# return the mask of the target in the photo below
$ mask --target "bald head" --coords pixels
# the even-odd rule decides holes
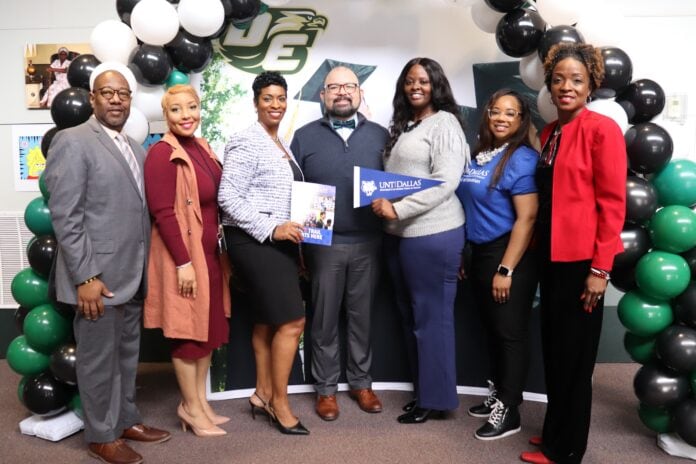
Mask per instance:
[[[131,96],[130,98],[131,91],[128,82],[124,76],[117,71],[109,70],[100,74],[95,78],[92,92],[90,98],[95,117],[100,123],[109,128],[120,132],[125,124],[130,112]]]
[[[328,73],[324,81],[324,87],[320,95],[321,99],[325,106],[326,112],[328,116],[334,119],[346,120],[352,118],[359,109],[361,98],[361,92],[357,75],[349,68],[342,66],[337,66]]]

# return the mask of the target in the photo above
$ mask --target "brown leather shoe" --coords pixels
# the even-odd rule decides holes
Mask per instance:
[[[336,420],[339,415],[339,410],[335,395],[330,395],[326,396],[322,395],[318,395],[315,409],[317,413],[323,420],[327,421],[331,421]]]
[[[355,400],[356,400],[360,408],[364,411],[370,413],[378,413],[382,411],[382,406],[381,402],[372,389],[360,389],[356,390],[349,390],[349,396]]]
[[[127,445],[123,440],[118,439],[108,443],[89,443],[88,448],[88,454],[91,456],[109,464],[139,464],[143,462],[143,457]]]
[[[125,430],[124,431],[121,438],[135,441],[153,443],[159,443],[167,441],[171,438],[170,432],[158,429],[141,424],[136,424]]]

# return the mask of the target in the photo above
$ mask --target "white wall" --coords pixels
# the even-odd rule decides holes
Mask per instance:
[[[22,211],[27,203],[39,193],[14,192],[13,171],[11,161],[11,124],[51,123],[50,114],[45,110],[27,110],[24,105],[23,76],[23,48],[25,43],[73,43],[88,42],[92,27],[104,19],[117,19],[114,0],[0,0],[0,56],[4,57],[0,100],[3,104],[0,114],[0,211]],[[634,78],[649,78],[658,82],[668,95],[686,94],[689,104],[687,123],[682,125],[657,118],[656,122],[669,130],[675,142],[675,157],[696,159],[696,86],[692,83],[696,72],[696,61],[692,58],[696,35],[696,2],[683,0],[608,0],[603,3],[618,8],[625,17],[626,27],[613,44],[628,52],[634,64]],[[460,103],[470,105],[475,103],[470,62],[464,62],[464,54],[456,51],[466,46],[466,60],[477,62],[508,60],[496,47],[494,36],[478,31],[466,9],[454,6],[452,0],[323,0],[346,4],[346,15],[359,13],[364,24],[377,28],[386,21],[398,20],[413,31],[414,50],[422,50],[424,42],[434,49],[431,55],[440,60],[446,69],[458,77],[454,85]],[[451,15],[446,23],[437,25],[442,34],[437,37],[424,37],[418,32],[432,28],[428,14],[430,8],[450,8]],[[466,43],[451,43],[449,32],[459,28],[469,29],[471,40]],[[328,29],[338,30],[347,37],[361,33],[333,19]],[[386,87],[383,98],[389,98],[394,85],[383,76],[376,76]],[[314,1],[292,0],[289,6],[303,6]],[[379,55],[380,49],[376,49],[373,57]],[[390,44],[384,44],[387,51]]]

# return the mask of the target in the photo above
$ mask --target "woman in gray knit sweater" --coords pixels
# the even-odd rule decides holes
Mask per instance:
[[[398,79],[393,104],[394,112],[390,128],[390,140],[385,151],[385,171],[442,181],[440,185],[410,195],[395,201],[376,199],[372,204],[373,211],[385,220],[387,264],[394,286],[397,305],[401,313],[408,357],[413,377],[415,399],[404,407],[405,413],[398,417],[399,423],[423,423],[434,414],[457,408],[453,307],[457,288],[457,275],[464,242],[464,212],[455,192],[464,169],[469,160],[469,150],[463,131],[463,121],[444,72],[437,62],[428,58],[414,58],[407,63]]]

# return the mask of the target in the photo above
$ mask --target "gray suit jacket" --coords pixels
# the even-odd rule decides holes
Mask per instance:
[[[98,276],[114,294],[113,298],[104,300],[107,305],[117,305],[130,301],[139,291],[145,297],[147,260],[150,235],[150,220],[147,207],[129,167],[120,150],[93,116],[86,123],[58,132],[51,144],[45,172],[45,181],[50,193],[49,206],[54,230],[59,246],[51,278],[54,282],[57,300],[69,304],[76,304],[76,286],[94,276]],[[145,153],[141,146],[129,138],[129,142],[142,171]]]

